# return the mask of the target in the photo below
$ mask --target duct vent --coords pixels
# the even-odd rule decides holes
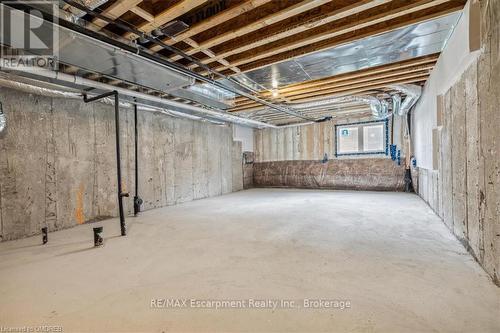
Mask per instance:
[[[165,36],[172,38],[187,30],[190,26],[188,25],[182,21],[176,20],[175,20],[168,23],[160,29]]]

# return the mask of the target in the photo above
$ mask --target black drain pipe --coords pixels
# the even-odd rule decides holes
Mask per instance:
[[[141,206],[143,202],[138,193],[139,193],[139,188],[138,181],[139,183],[138,173],[139,175],[138,168],[138,123],[137,106],[138,105],[134,104],[134,124],[135,146],[135,185],[134,208],[134,216],[136,216],[140,212]]]
[[[124,236],[126,235],[126,229],[125,218],[123,208],[123,197],[127,197],[130,195],[127,193],[123,193],[122,190],[121,167],[120,148],[120,142],[119,111],[119,95],[117,91],[113,91],[111,92],[105,93],[88,99],[86,94],[84,94],[84,102],[87,103],[95,101],[107,97],[114,96],[115,118],[115,126],[116,148],[117,172],[117,181],[119,214],[120,220],[121,235]]]

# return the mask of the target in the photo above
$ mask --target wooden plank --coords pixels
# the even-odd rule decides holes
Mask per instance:
[[[228,68],[232,70],[236,73],[240,73],[241,72],[237,67],[233,66],[228,62],[224,59],[220,58],[217,61],[221,64]],[[198,48],[199,44],[190,38],[185,38],[184,42],[194,48]],[[204,49],[200,51],[202,52],[211,58],[215,59],[216,55],[209,49]]]
[[[123,0],[121,1],[117,1],[103,11],[101,14],[102,15],[114,20],[118,18],[137,5],[143,1],[141,0]],[[99,18],[92,19],[92,24],[88,28],[94,31],[99,31],[109,23]]]
[[[159,14],[155,16],[153,21],[144,23],[138,27],[139,30],[148,33],[156,28],[161,26],[173,20],[195,8],[204,4],[207,0],[183,0],[166,9]],[[126,33],[123,37],[130,39],[136,39],[138,36],[132,33]]]
[[[348,35],[349,33],[354,34],[349,41],[351,41],[392,30],[434,17],[439,15],[441,9],[449,8],[452,5],[458,5],[454,0],[422,0],[416,1],[398,0],[398,6],[394,6],[394,2],[374,8],[368,11],[362,13],[355,17],[344,18],[286,38],[274,43],[270,43],[254,49],[226,58],[232,65],[237,66],[248,64],[253,67],[254,62],[281,54],[305,48],[315,52],[325,48],[325,47],[318,48],[317,45],[340,36]],[[222,66],[218,66],[215,70],[220,71],[227,69]],[[419,18],[419,15],[411,16],[412,14],[423,13],[423,17]],[[360,33],[366,28],[368,28],[365,34]],[[460,9],[464,6],[460,3]],[[292,57],[286,57],[287,60]]]
[[[304,0],[277,12],[273,13],[255,21],[250,22],[241,27],[237,27],[233,29],[226,31],[200,43],[198,48],[194,48],[189,50],[185,50],[185,52],[191,55],[198,52],[203,49],[207,49],[224,42],[244,35],[256,30],[263,28],[292,16],[296,15],[324,4],[331,0]],[[179,56],[175,56],[170,59],[175,61],[182,58]]]
[[[318,93],[330,89],[348,86],[365,82],[369,83],[381,79],[392,78],[395,80],[400,79],[403,75],[416,73],[421,74],[429,74],[434,65],[432,63],[424,66],[418,66],[416,71],[415,68],[410,68],[403,70],[399,70],[373,75],[364,76],[362,77],[349,80],[342,80],[337,83],[331,83],[319,86],[308,88],[302,89],[298,89],[294,91],[279,93],[280,97],[292,98],[297,95],[305,93],[315,92]],[[254,101],[247,99],[243,100],[237,101],[236,106],[237,107],[245,105],[256,104]],[[265,97],[269,94],[264,94]]]
[[[298,99],[293,101],[294,103],[315,101],[327,98],[361,94],[362,93],[366,94],[367,93],[377,89],[382,89],[388,84],[385,83],[381,84],[375,84],[372,86],[364,86],[363,88],[355,89],[345,90],[330,94],[323,94],[316,96]],[[401,80],[394,81],[393,84],[416,83],[424,83],[427,79],[429,75],[419,77]],[[231,112],[247,112],[260,110],[264,107],[261,105],[258,106],[250,107],[234,108],[227,111]]]
[[[407,69],[411,69],[411,71],[415,71],[422,70],[434,65],[439,55],[437,53],[436,55],[428,56],[409,60],[393,64],[380,66],[368,69],[352,72],[342,74],[317,80],[303,82],[286,86],[278,90],[279,95],[283,95],[288,92],[294,92],[294,91],[312,88],[320,86],[324,86],[331,83],[342,82],[346,80],[350,80],[375,74],[387,72],[396,72],[399,68],[402,73]],[[236,104],[246,101],[250,101],[244,97],[239,97],[235,99]],[[270,97],[272,93],[268,91],[264,91],[260,93],[262,97]]]
[[[314,43],[288,51],[280,52],[266,58],[256,61],[252,60],[252,63],[239,66],[238,59],[227,59],[230,63],[240,68],[242,72],[246,72],[270,65],[271,64],[282,62],[292,58],[309,54],[322,50],[345,44],[359,39],[384,33],[395,30],[402,27],[438,17],[463,9],[463,1],[452,2],[422,11],[410,14],[388,21],[376,24],[362,29]],[[259,48],[252,50],[251,59],[253,55],[259,53]],[[215,69],[220,70],[220,68]]]
[[[387,78],[375,80],[372,81],[368,84],[364,82],[353,84],[346,86],[336,87],[323,90],[315,91],[299,94],[292,96],[288,96],[288,99],[293,102],[297,100],[302,100],[308,97],[326,96],[354,90],[362,88],[366,90],[381,86],[385,86],[407,80],[412,80],[417,79],[420,81],[424,81],[429,75],[429,73],[420,73],[412,73],[405,75],[401,75],[396,78]],[[238,111],[247,109],[252,106],[244,105],[242,106],[236,106],[229,111]]]
[[[149,22],[153,22],[154,20],[154,16],[150,13],[143,9],[137,6],[130,8],[130,11],[148,21]]]
[[[417,71],[420,65],[425,66],[429,64],[435,64],[439,57],[439,53],[411,59],[389,64],[374,67],[353,72],[350,72],[334,76],[321,79],[293,84],[287,86],[279,89],[279,93],[283,92],[298,90],[311,87],[320,86],[324,84],[331,83],[363,76],[377,74],[400,69],[404,69],[410,67],[414,67]]]
[[[308,11],[299,16],[291,17],[278,23],[269,26],[264,30],[259,30],[254,33],[226,42],[213,50],[217,55],[217,59],[209,58],[202,59],[201,62],[207,64],[212,62],[219,58],[224,58],[234,54],[240,53],[277,40],[305,31],[312,29],[315,27],[355,14],[382,4],[390,2],[392,0],[379,0],[375,1],[367,0],[362,0],[346,5],[337,1],[330,2],[314,10]],[[195,64],[189,68],[196,68]]]
[[[236,6],[227,9],[220,13],[198,23],[189,28],[187,31],[181,33],[173,38],[166,38],[161,41],[168,45],[173,45],[178,42],[182,41],[208,29],[225,22],[239,15],[241,15],[271,1],[272,0],[250,0]],[[150,48],[151,51],[156,52],[160,51],[163,48],[159,45],[155,45]]]

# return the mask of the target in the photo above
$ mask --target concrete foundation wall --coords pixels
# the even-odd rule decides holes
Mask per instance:
[[[276,129],[269,129],[255,130],[255,163],[253,167],[254,186],[293,187],[372,190],[390,190],[399,191],[404,189],[404,161],[399,166],[386,155],[364,155],[335,157],[335,125],[363,121],[374,120],[368,118],[338,121],[328,121],[309,125]],[[401,149],[402,128],[401,118],[396,117],[394,121],[389,121],[389,131],[394,130],[393,135],[389,135],[389,140],[394,137],[394,142]],[[329,160],[326,164],[321,162],[326,153]],[[400,156],[405,156],[404,150]]]
[[[498,130],[500,126],[500,1],[495,1],[481,2],[481,54],[464,72],[444,95],[442,126],[437,127],[440,134],[438,142],[437,169],[419,168],[419,194],[435,211],[477,259],[497,284],[499,284],[500,252],[500,146]],[[415,123],[421,121],[418,113],[415,113]]]
[[[117,216],[114,107],[97,102],[86,104],[79,100],[61,99],[32,95],[13,90],[0,88],[0,97],[8,122],[8,127],[0,136],[0,236],[3,241],[39,233],[41,227],[47,225],[51,231],[111,217]],[[243,176],[241,143],[232,140],[233,128],[166,116],[158,113],[140,111],[138,116],[139,150],[139,194],[144,200],[144,210],[232,192],[243,189]],[[124,198],[126,214],[131,214],[133,209],[134,181],[134,122],[132,109],[121,109],[121,142],[123,190],[130,193],[130,198]]]

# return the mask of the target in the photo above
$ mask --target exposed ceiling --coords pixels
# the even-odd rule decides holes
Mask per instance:
[[[390,85],[398,83],[424,84],[460,15],[466,0],[308,0],[299,1],[268,0],[99,0],[78,1],[100,15],[135,28],[137,33],[130,32],[113,23],[89,14],[81,18],[92,23],[86,27],[96,32],[106,32],[137,43],[154,54],[205,76],[214,77],[214,70],[243,83],[259,97],[277,105],[290,105],[319,100],[341,95],[375,95],[390,92]],[[238,97],[212,89],[205,84],[189,89],[229,100],[227,111],[243,116],[279,124],[297,121],[296,117],[276,111],[265,111],[260,103],[245,97]],[[97,73],[89,73],[73,66],[67,66],[62,69],[70,74],[78,73],[89,78],[123,86],[131,84]],[[338,112],[367,112],[366,108],[354,105],[344,105],[342,109],[332,108],[313,111],[314,116],[323,116]],[[201,104],[180,93],[171,93],[170,98],[192,104]],[[145,40],[138,32],[155,35],[164,45]],[[172,46],[193,58],[188,59],[166,47]],[[76,13],[76,9],[64,3],[63,9]],[[150,94],[166,95],[151,88]]]

